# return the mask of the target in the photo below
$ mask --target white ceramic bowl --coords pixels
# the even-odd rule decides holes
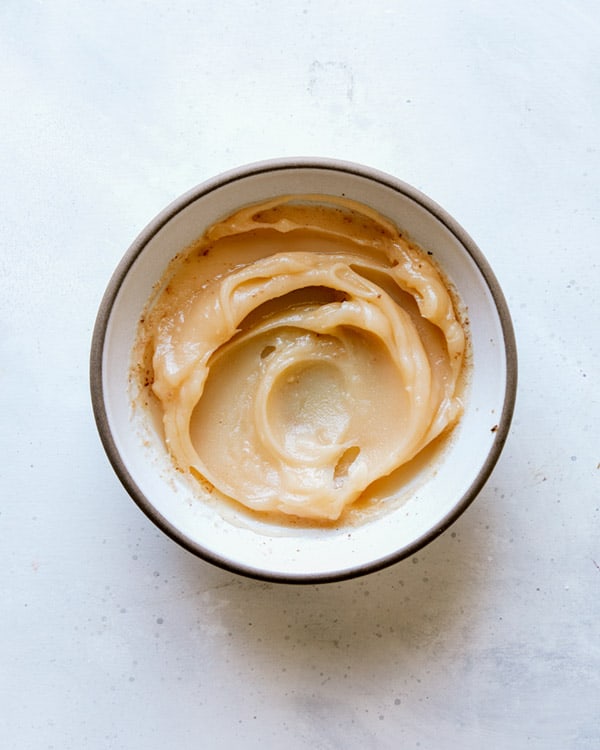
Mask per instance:
[[[364,166],[325,159],[285,159],[249,165],[216,177],[186,193],[157,216],[132,244],[111,279],[98,312],[91,350],[91,392],[95,418],[104,447],[117,475],[134,500],[160,529],[193,553],[224,568],[260,579],[293,582],[335,581],[371,572],[411,555],[449,527],[477,495],[497,461],[507,435],[514,407],[517,364],[513,330],[505,299],[484,256],[461,227],[433,201],[400,180]],[[233,512],[198,500],[187,481],[173,469],[160,436],[149,418],[133,416],[129,375],[132,348],[141,312],[171,258],[201,235],[206,227],[244,205],[291,192],[343,195],[373,207],[392,220],[419,245],[430,250],[468,308],[472,359],[465,411],[441,460],[425,470],[412,494],[401,504],[355,527],[292,528],[257,522],[250,524]]]

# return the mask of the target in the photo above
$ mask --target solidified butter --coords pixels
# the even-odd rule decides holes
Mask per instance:
[[[465,333],[457,315],[450,292],[427,254],[404,239],[392,223],[362,204],[332,196],[290,195],[247,207],[212,226],[203,237],[174,260],[140,324],[137,352],[144,352],[146,377],[161,408],[165,440],[176,466],[250,509],[325,521],[335,520],[375,482],[408,462],[459,418],[462,407],[457,391],[465,354]]]

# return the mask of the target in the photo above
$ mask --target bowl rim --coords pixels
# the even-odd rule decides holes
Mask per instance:
[[[112,274],[100,303],[92,335],[89,362],[90,393],[94,418],[103,447],[115,473],[130,496],[146,516],[171,539],[196,556],[225,570],[258,580],[273,582],[311,584],[332,582],[359,577],[378,571],[413,555],[449,528],[464,512],[482,490],[499,458],[507,439],[515,408],[518,371],[516,340],[509,309],[501,287],[487,260],[472,238],[448,212],[418,189],[400,179],[375,168],[349,161],[320,157],[285,157],[259,161],[233,168],[199,184],[178,197],[152,219],[133,241]],[[296,169],[329,170],[349,174],[377,182],[411,199],[431,214],[454,235],[473,260],[487,284],[499,317],[505,350],[506,380],[503,404],[494,438],[486,459],[466,491],[445,516],[426,532],[401,549],[365,564],[328,573],[280,573],[236,563],[215,553],[192,540],[163,516],[142,492],[122,459],[113,436],[104,400],[103,359],[107,328],[118,293],[133,264],[153,237],[177,214],[203,196],[230,183],[267,172],[292,171]]]

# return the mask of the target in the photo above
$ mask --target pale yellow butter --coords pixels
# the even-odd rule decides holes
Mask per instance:
[[[283,196],[239,211],[215,225],[173,263],[139,328],[139,350],[146,352],[151,387],[161,406],[166,444],[177,466],[215,487],[226,496],[256,511],[278,512],[308,519],[334,520],[375,481],[409,461],[459,418],[462,407],[457,388],[465,356],[465,333],[447,286],[426,253],[405,240],[392,223],[364,205],[335,196]]]

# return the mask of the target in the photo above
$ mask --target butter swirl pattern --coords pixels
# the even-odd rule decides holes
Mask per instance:
[[[331,196],[293,195],[246,207],[212,226],[199,241],[173,261],[139,328],[153,394],[160,404],[166,444],[177,466],[247,508],[324,521],[336,520],[375,481],[407,463],[440,434],[456,424],[462,409],[458,385],[464,363],[465,335],[450,292],[428,254],[406,240],[392,223],[365,205]]]

